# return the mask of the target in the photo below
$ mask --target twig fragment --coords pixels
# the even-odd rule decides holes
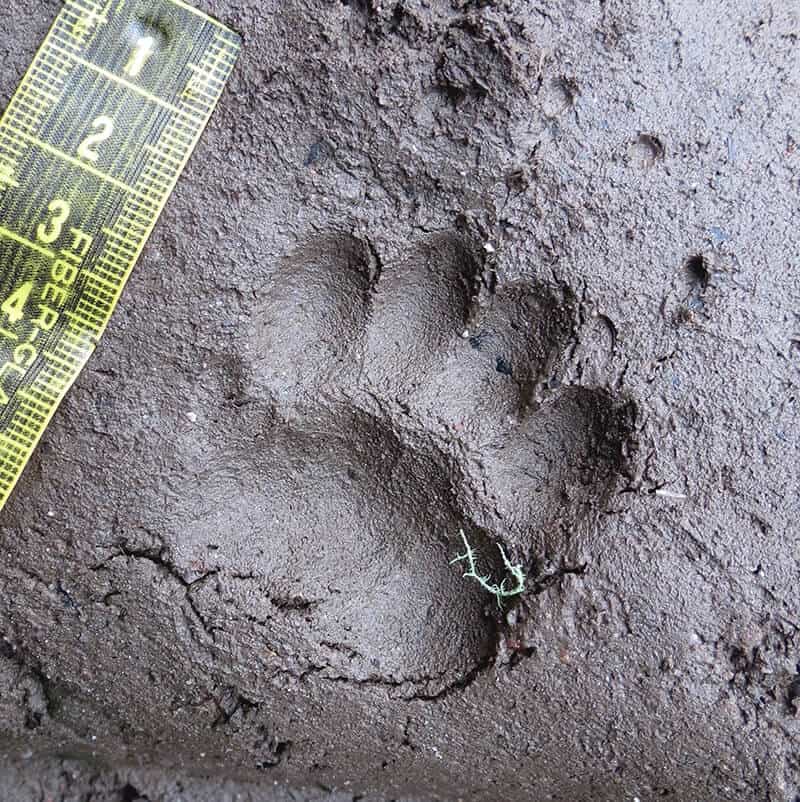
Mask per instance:
[[[491,580],[489,575],[482,576],[477,573],[476,558],[476,551],[471,547],[462,528],[459,532],[465,547],[465,553],[456,556],[450,563],[466,562],[468,567],[462,576],[466,578],[474,578],[482,588],[496,597],[498,606],[502,611],[503,605],[503,599],[519,595],[525,591],[525,574],[521,564],[512,564],[506,554],[502,544],[497,544],[505,569],[511,575],[504,578],[499,585]],[[506,587],[510,579],[514,582],[513,587]]]

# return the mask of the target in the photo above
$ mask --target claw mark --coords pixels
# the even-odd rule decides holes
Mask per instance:
[[[525,574],[521,564],[512,565],[505,552],[502,545],[498,543],[498,547],[505,569],[509,572],[515,583],[514,587],[508,588],[509,577],[505,577],[499,585],[492,582],[490,575],[480,576],[476,570],[476,552],[470,545],[462,528],[460,534],[466,549],[465,553],[457,556],[450,562],[451,565],[460,562],[466,561],[469,567],[467,571],[463,573],[463,577],[476,579],[482,588],[496,597],[498,606],[502,610],[502,599],[519,595],[525,591]]]

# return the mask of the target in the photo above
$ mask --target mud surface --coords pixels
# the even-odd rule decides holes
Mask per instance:
[[[798,497],[800,318],[796,219],[800,12],[789,2],[490,2],[402,0],[218,2],[205,7],[244,36],[245,50],[226,95],[129,284],[109,332],[54,420],[0,522],[0,798],[17,802],[305,800],[760,800],[795,802],[800,794],[800,504]],[[7,101],[60,4],[27,0],[0,9],[0,101]],[[464,572],[462,534],[476,551],[480,573],[503,579],[499,544],[529,576],[525,595],[503,608]]]

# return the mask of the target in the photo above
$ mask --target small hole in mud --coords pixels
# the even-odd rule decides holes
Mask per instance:
[[[509,376],[513,376],[513,370],[511,365],[503,356],[498,356],[496,359],[496,371],[504,375]]]
[[[787,692],[787,704],[796,711],[800,711],[800,674],[798,674],[788,687]]]
[[[42,713],[38,712],[31,712],[26,716],[25,723],[25,728],[29,730],[33,730],[40,726],[42,721]]]
[[[138,790],[128,782],[122,789],[120,793],[120,798],[121,802],[147,802],[147,798],[142,796]]]
[[[710,280],[710,272],[706,260],[702,254],[698,254],[690,257],[687,261],[685,266],[685,270],[688,281],[693,287],[702,291],[706,290]]]
[[[645,169],[649,169],[658,161],[662,160],[665,155],[665,147],[661,139],[654,134],[641,132],[631,145],[629,151],[631,157],[634,163],[638,166]]]

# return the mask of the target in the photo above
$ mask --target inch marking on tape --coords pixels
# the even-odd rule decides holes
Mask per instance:
[[[163,208],[217,104],[242,45],[237,34],[181,0],[67,0],[0,120],[0,510],[5,504],[51,417],[93,352],[108,323],[127,280]]]

